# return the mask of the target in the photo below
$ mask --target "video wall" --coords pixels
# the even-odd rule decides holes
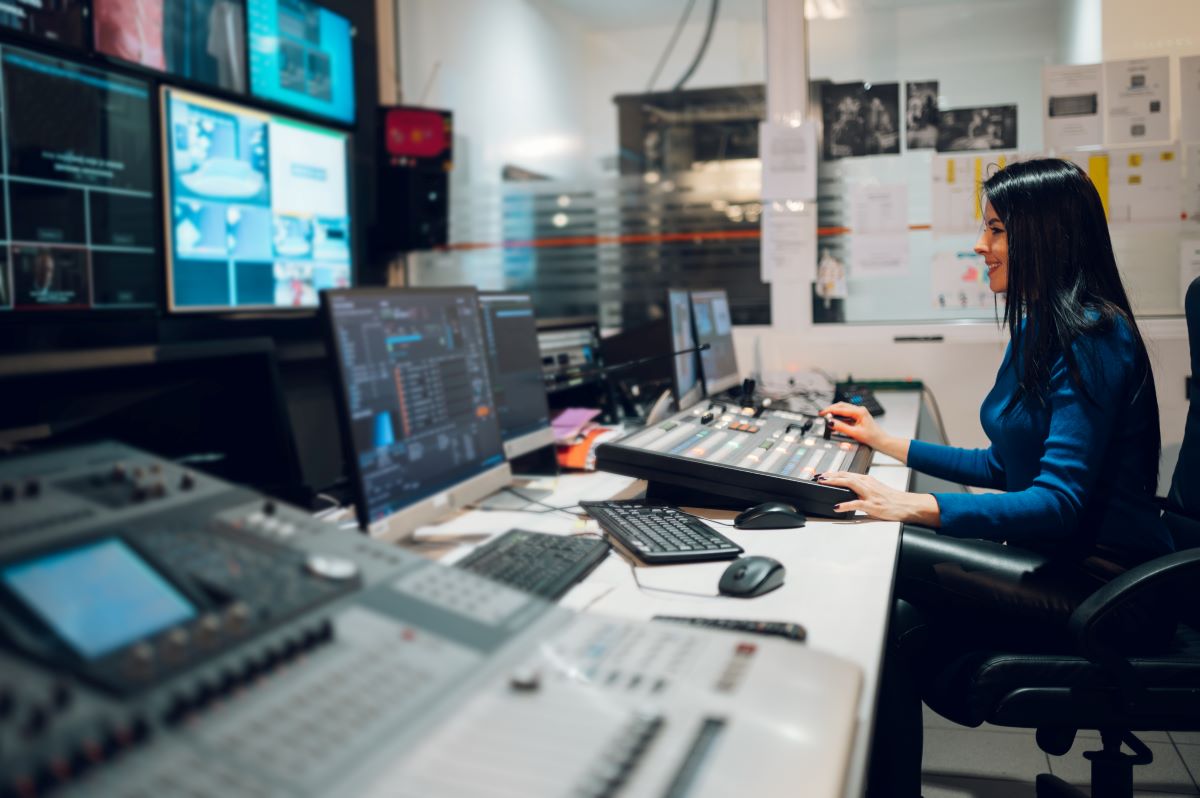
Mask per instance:
[[[308,0],[0,0],[0,312],[158,308],[183,311],[315,307],[320,289],[349,286],[352,275],[349,133],[253,106],[252,96],[349,126],[355,120],[350,22]],[[151,102],[160,84],[146,68],[187,83],[189,91],[162,84],[158,118]],[[206,86],[223,95],[246,94],[247,105],[201,94]],[[89,44],[101,58],[88,57]]]
[[[346,134],[181,91],[164,89],[163,108],[166,137],[166,204],[170,210],[169,239],[169,292],[171,309],[193,309],[316,306],[319,289],[349,286],[351,269],[350,226]]]
[[[0,118],[0,143],[4,151],[0,219],[0,308],[16,310],[154,306],[158,295],[160,262],[156,245],[154,175],[147,153],[152,149],[150,91],[147,83],[9,46],[0,47],[0,90],[4,100]]]

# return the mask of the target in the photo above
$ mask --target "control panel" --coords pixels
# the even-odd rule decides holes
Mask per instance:
[[[730,402],[703,401],[659,423],[597,447],[596,469],[650,480],[649,496],[679,503],[698,502],[700,506],[712,506],[714,496],[724,503],[746,507],[763,501],[776,500],[793,504],[806,513],[830,517],[849,517],[853,513],[836,513],[832,506],[856,498],[850,490],[818,483],[814,477],[829,470],[867,473],[873,450],[852,440],[832,434],[823,420],[784,410],[742,407]]]
[[[806,795],[840,795],[858,705],[859,671],[841,660],[785,642],[729,633],[581,616],[493,582],[314,519],[291,507],[119,444],[105,443],[0,460],[0,795],[159,796],[278,796],[583,795],[662,795],[674,785],[690,785],[689,795],[726,795],[738,785],[762,782],[764,795],[804,778]]]

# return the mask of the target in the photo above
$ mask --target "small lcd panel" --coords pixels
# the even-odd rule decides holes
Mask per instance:
[[[0,581],[68,646],[85,659],[92,660],[195,617],[196,610],[192,603],[124,542],[114,538],[63,551],[59,551],[5,567],[0,572]]]
[[[691,291],[692,309],[698,345],[709,344],[709,349],[701,353],[701,361],[705,391],[709,397],[738,385],[740,379],[732,335],[732,319],[725,290]]]
[[[0,0],[0,27],[11,29],[35,37],[77,48],[85,47],[84,22],[86,11],[86,0]]]
[[[347,19],[307,0],[248,0],[251,92],[257,97],[289,105],[303,111],[331,118],[347,124],[354,122],[355,111],[352,36],[351,26]]]
[[[323,301],[331,333],[336,366],[342,389],[343,424],[353,451],[353,467],[358,479],[356,505],[365,527],[505,463],[501,435],[489,378],[488,353],[474,289],[380,289],[325,293]]]
[[[694,349],[698,346],[695,336],[689,291],[673,289],[668,291],[668,309],[671,334],[671,351]],[[698,352],[691,352],[673,357],[673,390],[679,409],[687,408],[703,397],[703,391],[700,375],[700,364]]]
[[[344,133],[173,89],[163,89],[165,181],[169,251],[169,296],[172,310],[214,310],[316,307],[320,289],[348,287],[352,270],[348,181],[348,136]]]
[[[6,154],[2,192],[5,223],[0,224],[0,246],[5,256],[0,263],[0,309],[35,310],[149,307],[157,304],[161,283],[156,237],[153,164],[146,158],[152,147],[150,88],[145,82],[59,58],[5,46],[0,49],[0,92],[3,96],[2,143]]]
[[[93,0],[93,24],[95,47],[101,53],[163,72],[235,92],[245,92],[247,83],[245,44],[245,0]]]

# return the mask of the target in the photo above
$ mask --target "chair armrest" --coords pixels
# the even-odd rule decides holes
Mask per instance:
[[[1078,606],[1069,619],[1068,627],[1075,640],[1082,655],[1095,662],[1110,663],[1126,659],[1105,643],[1104,634],[1105,623],[1121,608],[1153,591],[1162,589],[1169,583],[1193,573],[1200,574],[1200,549],[1190,549],[1161,557],[1131,569],[1112,580],[1094,593]]]

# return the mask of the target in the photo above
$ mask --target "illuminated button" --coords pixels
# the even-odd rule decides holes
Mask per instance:
[[[242,629],[251,617],[251,611],[249,606],[245,602],[239,601],[231,605],[225,612],[226,620],[230,628],[235,629]]]
[[[847,451],[851,449],[851,444],[847,442],[844,442],[839,445],[839,448],[842,450]]]
[[[294,524],[287,523],[283,523],[278,526],[276,531],[279,536],[286,538],[293,536],[296,533],[297,529]]]
[[[305,562],[305,568],[313,575],[332,581],[343,581],[351,579],[357,576],[359,572],[358,566],[352,561],[346,559],[321,555],[310,555]]]
[[[805,446],[812,447],[816,445],[816,438],[806,438],[804,442]]]

